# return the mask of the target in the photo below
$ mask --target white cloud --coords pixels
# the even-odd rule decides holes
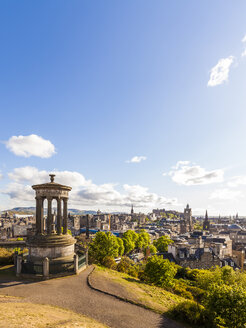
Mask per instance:
[[[176,198],[170,199],[168,199],[162,196],[160,196],[154,193],[149,193],[148,188],[138,185],[132,185],[125,184],[123,187],[124,189],[127,193],[126,198],[128,203],[136,204],[140,207],[150,207],[170,205],[177,205],[177,200]]]
[[[245,57],[246,55],[246,50],[245,48],[241,55],[243,57]]]
[[[232,178],[231,177],[230,181],[228,181],[227,185],[230,187],[236,187],[240,185],[246,185],[246,176],[236,176]]]
[[[228,56],[230,57],[220,59],[217,64],[211,69],[210,74],[210,78],[207,85],[211,87],[213,87],[219,85],[228,80],[229,73],[230,67],[232,64],[234,60],[234,57],[232,56]]]
[[[209,198],[211,199],[228,200],[233,200],[237,198],[242,196],[242,195],[241,191],[231,190],[227,188],[221,188],[223,189],[218,189],[212,192]]]
[[[219,169],[210,171],[207,171],[203,168],[198,165],[192,164],[191,165],[189,161],[179,161],[167,175],[171,176],[172,180],[178,184],[185,185],[199,185],[215,183],[222,182],[224,173],[223,170]]]
[[[46,140],[39,136],[34,134],[27,136],[13,136],[5,143],[7,148],[8,149],[13,153],[18,156],[28,157],[33,156],[35,156],[43,158],[48,158],[55,154],[55,148],[53,144],[48,140]]]
[[[133,157],[129,160],[125,161],[128,163],[138,163],[147,159],[147,157],[143,156],[135,156]]]
[[[125,207],[134,204],[135,207],[150,208],[168,205],[177,205],[177,198],[169,199],[148,191],[148,188],[138,185],[131,186],[127,184],[123,185],[123,192],[119,192],[116,188],[116,184],[109,183],[98,185],[94,184],[91,180],[87,180],[83,175],[77,172],[65,171],[52,171],[55,175],[56,173],[55,182],[68,185],[73,188],[70,194],[70,206],[78,206],[81,208],[89,206],[93,208],[101,206],[118,206]],[[27,166],[27,167],[16,168],[11,172],[8,175],[12,181],[2,193],[9,195],[11,199],[12,199],[18,203],[23,202],[34,202],[34,192],[31,187],[31,185],[39,183],[45,183],[49,179],[48,174],[51,172],[41,171],[34,167]]]
[[[242,38],[241,42],[242,40],[242,43],[246,43],[246,35]]]

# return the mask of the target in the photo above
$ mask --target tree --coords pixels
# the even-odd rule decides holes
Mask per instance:
[[[168,249],[168,245],[169,245],[174,242],[167,236],[162,236],[155,241],[154,242],[154,246],[157,248],[158,252],[162,253],[167,251]]]
[[[119,246],[118,255],[118,256],[122,256],[124,253],[124,244],[122,239],[118,237],[117,240]]]
[[[147,249],[149,248],[150,255],[151,254],[156,254],[157,252],[157,251],[156,247],[152,244],[148,246],[147,246],[144,251],[144,252],[146,256]]]
[[[155,255],[148,259],[146,266],[145,265],[144,275],[147,281],[148,282],[161,287],[172,285],[174,277],[176,274],[177,270],[176,266],[167,260],[164,260],[162,257]]]
[[[127,254],[131,252],[131,251],[135,249],[136,245],[135,244],[138,237],[137,233],[131,230],[127,230],[129,231],[124,232],[122,238],[124,244],[124,248],[125,254]]]
[[[143,230],[141,230],[136,241],[136,248],[141,249],[141,250],[147,247],[150,243],[150,237],[148,233]]]
[[[217,285],[219,284],[213,284],[210,288],[204,305],[208,311],[212,318],[211,319],[216,323],[221,324],[226,327],[231,328],[245,328],[246,324],[246,290],[241,286],[235,284],[230,286],[225,284]]]
[[[110,232],[104,233],[106,232],[97,232],[95,237],[93,241],[90,244],[89,248],[89,252],[90,258],[94,261],[101,263],[103,262],[104,257],[108,256],[113,257],[113,258],[118,256],[120,251],[120,253],[125,250],[122,248],[124,247],[122,242],[117,240],[119,239]]]

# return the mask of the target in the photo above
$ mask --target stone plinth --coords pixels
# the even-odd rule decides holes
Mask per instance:
[[[69,258],[73,259],[74,253],[74,247],[76,240],[72,236],[68,235],[59,235],[53,234],[55,235],[39,235],[32,238],[28,240],[27,244],[29,251],[29,259],[32,261],[39,261],[46,257],[52,260],[58,258]]]

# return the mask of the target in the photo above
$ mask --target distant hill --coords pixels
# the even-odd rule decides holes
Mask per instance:
[[[3,213],[7,211],[8,212],[11,214],[35,214],[36,207],[16,207],[14,208],[2,211]],[[87,210],[69,209],[68,208],[68,213],[72,214],[73,215],[79,215],[92,214],[96,214],[96,211],[91,210],[85,211]],[[44,213],[46,214],[47,209],[44,209]],[[56,210],[56,208],[54,207],[52,208]]]

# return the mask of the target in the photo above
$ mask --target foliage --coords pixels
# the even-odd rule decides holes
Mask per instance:
[[[93,262],[98,262],[102,264],[104,258],[107,256],[113,257],[113,258],[118,256],[120,251],[121,253],[122,251],[122,247],[123,247],[122,243],[117,240],[118,238],[109,232],[105,233],[106,232],[97,232],[95,237],[93,241],[90,243],[89,250],[90,261]]]
[[[203,230],[203,226],[201,224],[197,223],[195,223],[194,226],[194,230]]]
[[[187,299],[193,300],[193,297],[191,292],[187,290],[185,286],[183,286],[180,284],[174,284],[172,288],[172,291],[176,294],[181,296]]]
[[[214,284],[210,287],[204,304],[207,310],[212,317],[215,323],[216,322],[222,323],[225,327],[236,328],[245,328],[246,322],[246,290],[241,286],[235,285],[237,284],[232,285],[220,284],[222,285]]]
[[[157,248],[158,252],[162,253],[167,251],[168,249],[168,245],[169,245],[174,242],[167,236],[162,236],[155,241],[154,242],[154,246]]]
[[[144,276],[147,282],[152,283],[155,285],[163,287],[166,286],[171,286],[173,282],[174,277],[177,271],[177,270],[176,266],[167,260],[165,260],[162,258],[156,255],[154,255],[148,259],[144,272]]]
[[[157,252],[157,251],[156,247],[152,244],[148,246],[144,249],[144,254],[147,255],[147,249],[149,248],[150,255],[151,254],[156,254]]]
[[[196,284],[197,286],[205,290],[208,290],[211,285],[213,284],[224,285],[222,284],[231,285],[236,284],[241,285],[245,290],[246,288],[246,277],[245,273],[242,273],[238,271],[234,271],[231,267],[227,266],[221,268],[217,266],[218,267],[212,268],[209,270],[197,270],[196,277],[195,276]]]
[[[138,275],[138,271],[137,267],[131,259],[127,257],[122,257],[122,258],[119,264],[118,262],[117,269],[117,271],[124,273],[126,273],[134,277],[137,277]]]
[[[13,259],[14,251],[9,249],[4,248],[0,248],[0,265],[11,264],[13,263]]]
[[[113,257],[107,256],[105,256],[102,261],[102,265],[110,269],[116,270],[117,266],[117,265]]]
[[[125,232],[124,231],[122,238],[124,244],[125,254],[128,254],[135,249],[136,240],[138,239],[138,235],[135,231],[129,230]]]
[[[150,243],[150,237],[148,233],[143,230],[141,230],[141,231],[138,235],[138,237],[136,241],[136,245],[135,243],[137,249],[141,250],[147,247]]]
[[[206,320],[205,319],[206,314],[205,309],[204,307],[193,301],[185,301],[187,302],[180,303],[174,307],[169,311],[169,315],[170,315],[177,320],[177,319],[186,323],[189,323],[198,327],[204,324]]]
[[[119,246],[118,255],[118,256],[122,256],[124,253],[124,244],[122,239],[118,237],[117,240]]]

